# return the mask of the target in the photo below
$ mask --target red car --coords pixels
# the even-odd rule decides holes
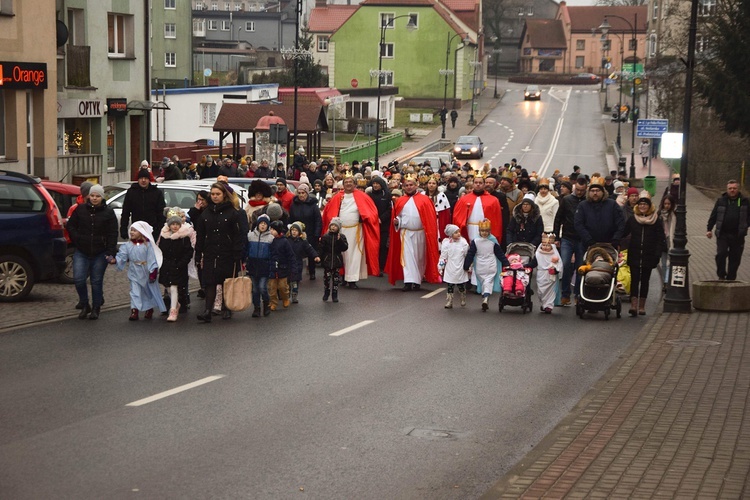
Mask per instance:
[[[78,196],[80,196],[80,186],[52,181],[46,180],[41,180],[42,184],[52,197],[60,211],[64,226],[67,224],[67,215],[70,207],[76,204]],[[64,271],[59,275],[58,280],[62,283],[71,284],[74,282],[73,275],[72,257],[75,249],[71,242],[67,229],[64,229],[64,235],[68,246],[66,256],[66,263]]]

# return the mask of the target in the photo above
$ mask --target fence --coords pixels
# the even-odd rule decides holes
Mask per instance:
[[[50,176],[50,180],[71,183],[74,175],[83,175],[98,176],[101,180],[102,170],[102,155],[96,154],[72,154],[70,155],[62,155],[57,157],[57,169],[56,173]]]
[[[341,163],[350,163],[355,160],[360,161],[364,159],[375,158],[375,141],[373,140],[364,143],[358,144],[349,148],[345,148],[338,151]],[[403,144],[403,133],[400,132],[381,136],[379,142],[378,154],[381,155],[398,149]]]

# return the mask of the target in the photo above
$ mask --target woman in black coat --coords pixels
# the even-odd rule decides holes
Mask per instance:
[[[381,274],[384,269],[387,260],[389,240],[390,228],[392,217],[392,203],[391,194],[388,188],[387,183],[381,176],[373,176],[371,183],[371,189],[369,195],[377,207],[380,224],[380,232],[381,236],[380,240],[379,259]]]
[[[216,298],[217,286],[222,286],[225,279],[235,276],[240,269],[249,230],[247,215],[239,207],[238,198],[228,185],[222,182],[213,183],[210,191],[211,203],[204,211],[196,224],[196,237],[195,260],[201,263],[202,273],[205,290],[206,307],[203,313],[198,315],[198,319],[205,322],[211,322],[211,311]],[[222,318],[227,319],[231,318],[231,312],[222,304]]]
[[[515,207],[506,232],[506,240],[508,244],[516,242],[525,242],[530,243],[536,247],[541,243],[541,239],[544,228],[543,221],[539,209],[531,198],[524,197],[520,204]]]
[[[647,191],[642,191],[634,212],[628,219],[626,223],[624,236],[630,236],[627,259],[631,274],[631,305],[629,311],[630,316],[645,315],[645,304],[649,289],[649,283],[651,272],[657,265],[661,257],[662,251],[667,247],[663,223]]]
[[[322,229],[321,211],[318,207],[318,200],[309,194],[309,187],[307,184],[300,184],[297,189],[297,194],[293,200],[289,212],[289,223],[300,222],[304,223],[307,240],[314,249],[317,250],[317,245]],[[315,263],[313,259],[308,259],[308,272],[311,280],[315,280]]]

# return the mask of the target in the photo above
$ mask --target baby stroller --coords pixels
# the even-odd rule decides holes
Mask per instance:
[[[502,292],[499,299],[499,311],[502,312],[505,306],[521,307],[523,313],[530,312],[533,306],[532,299],[533,292],[531,288],[531,279],[533,271],[531,264],[535,256],[536,248],[532,244],[523,242],[509,243],[506,251],[506,255],[516,254],[520,256],[521,260],[521,266],[512,266],[519,268],[504,267],[501,274],[502,284]]]
[[[613,246],[607,243],[596,243],[588,248],[584,256],[585,265],[579,267],[578,272],[582,275],[576,307],[576,314],[582,318],[585,312],[595,312],[604,311],[605,320],[609,319],[610,311],[615,310],[617,318],[621,317],[622,306],[620,297],[616,293],[618,266],[618,252]]]

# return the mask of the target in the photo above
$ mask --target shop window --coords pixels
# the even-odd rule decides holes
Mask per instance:
[[[108,16],[108,54],[110,58],[127,57],[134,57],[134,47],[133,16],[129,15],[116,14],[110,13]]]

